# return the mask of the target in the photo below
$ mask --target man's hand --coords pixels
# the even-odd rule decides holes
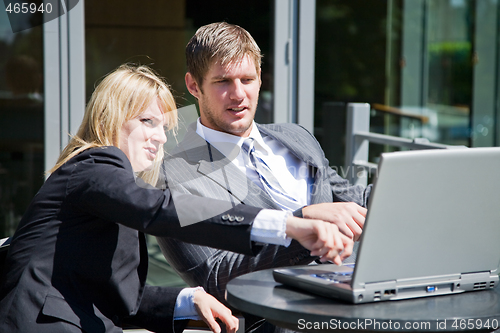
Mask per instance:
[[[296,240],[307,249],[311,251],[311,256],[319,256],[322,261],[333,261],[336,265],[341,265],[342,260],[346,258],[352,254],[353,244],[353,240],[340,233],[338,227],[334,224],[318,220],[306,219],[299,218],[292,216],[288,216],[286,223],[286,235]]]
[[[358,240],[362,232],[367,212],[366,208],[362,207],[355,203],[351,202],[337,202],[333,203],[324,203],[307,206],[302,209],[302,214],[304,218],[317,219],[333,223],[337,226],[340,232],[356,241]]]
[[[226,307],[211,295],[202,290],[198,290],[194,292],[193,298],[194,304],[198,314],[209,327],[212,332],[220,333],[221,329],[215,318],[219,318],[225,325],[228,333],[234,333],[238,330],[239,322],[237,318],[232,315],[231,310]]]

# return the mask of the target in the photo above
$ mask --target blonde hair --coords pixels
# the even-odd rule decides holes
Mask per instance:
[[[177,113],[175,101],[168,85],[155,73],[148,66],[135,66],[126,64],[121,66],[106,76],[95,89],[86,108],[83,120],[78,131],[61,153],[55,166],[48,172],[51,173],[55,171],[70,159],[87,149],[96,147],[111,146],[119,147],[119,140],[121,128],[125,122],[138,116],[148,108],[156,98],[159,106],[165,116],[168,130],[175,130],[177,126]],[[139,173],[140,177],[150,184],[155,185],[158,179],[161,162],[164,154],[161,144],[153,165],[150,170]]]
[[[222,66],[226,66],[230,63],[241,59],[247,55],[254,61],[257,73],[259,72],[262,58],[261,51],[254,39],[247,31],[239,26],[224,22],[220,22],[203,26],[196,31],[195,35],[191,38],[186,47],[186,54],[187,70],[194,78],[200,87],[202,86],[204,77],[213,63],[219,62]]]

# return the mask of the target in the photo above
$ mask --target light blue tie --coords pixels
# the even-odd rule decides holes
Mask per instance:
[[[261,157],[259,157],[255,150],[253,138],[247,138],[242,145],[243,152],[249,162],[251,162],[246,164],[253,169],[258,175],[263,188],[278,205],[285,210],[294,211],[302,206],[292,197],[286,194],[286,192],[282,187],[279,182],[273,174],[270,168]]]

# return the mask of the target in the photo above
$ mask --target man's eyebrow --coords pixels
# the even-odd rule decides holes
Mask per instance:
[[[215,76],[211,78],[211,80],[215,80],[226,79],[229,77],[226,75],[217,75],[219,76]]]
[[[226,79],[230,79],[231,77],[227,75],[216,75],[218,76],[211,77],[210,80],[214,81],[219,80]],[[257,76],[259,75],[251,73],[253,74],[242,75],[242,77],[259,77]]]

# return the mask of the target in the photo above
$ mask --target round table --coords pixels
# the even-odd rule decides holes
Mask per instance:
[[[274,281],[271,269],[245,274],[230,281],[227,286],[227,300],[230,305],[241,311],[264,318],[275,325],[297,331],[310,332],[330,332],[334,330],[340,330],[345,332],[362,330],[378,332],[385,331],[424,331],[428,332],[463,331],[494,331],[500,327],[500,288],[445,296],[437,296],[397,301],[391,301],[361,304],[357,305],[322,297],[303,291],[286,287]]]

